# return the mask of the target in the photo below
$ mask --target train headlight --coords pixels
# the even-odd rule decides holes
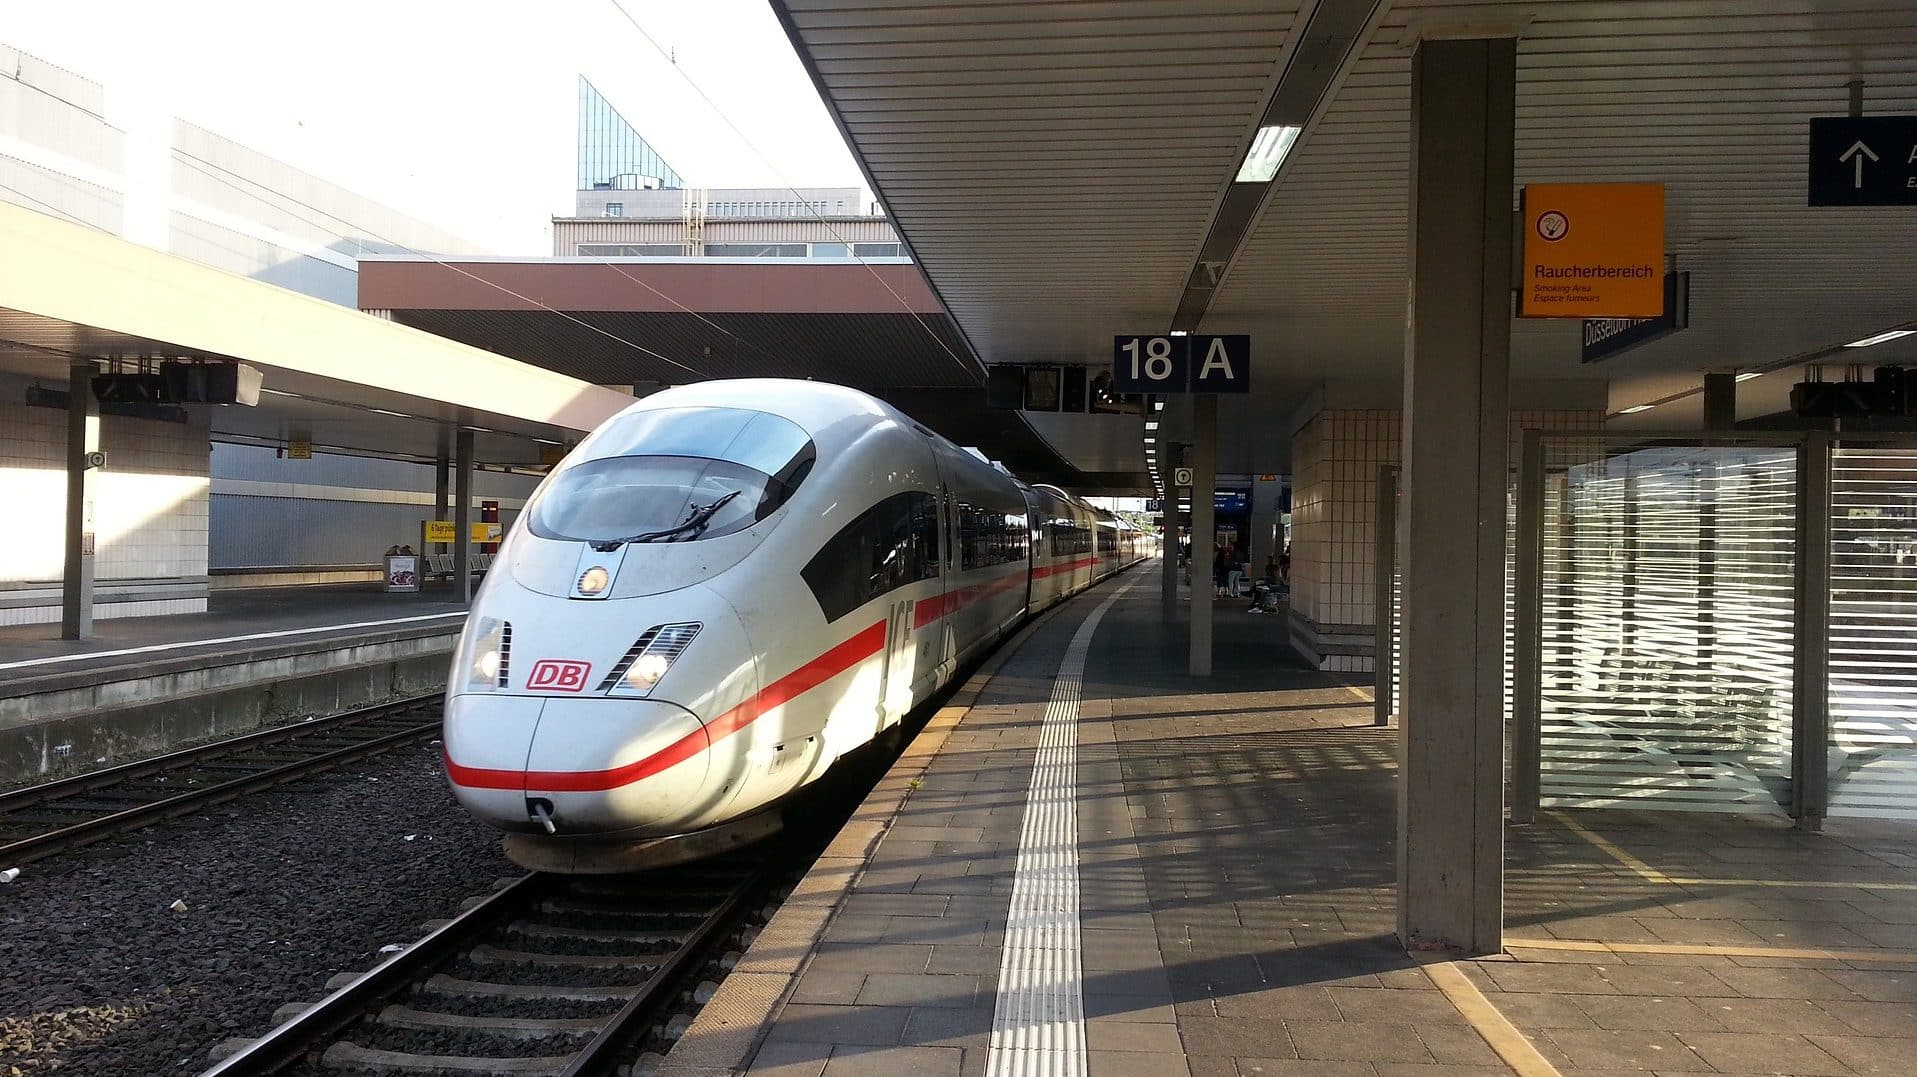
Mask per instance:
[[[647,630],[631,647],[602,687],[616,692],[644,694],[650,692],[690,644],[701,628],[701,624],[694,622],[682,622],[656,626]]]
[[[662,655],[649,653],[640,656],[627,671],[625,681],[630,687],[643,691],[649,691],[671,666],[671,660]]]
[[[585,595],[597,595],[603,592],[610,583],[610,574],[605,567],[595,565],[584,572],[577,582],[576,588],[579,593]]]
[[[468,690],[490,690],[504,686],[508,678],[511,640],[511,627],[509,623],[493,618],[482,618],[477,626],[467,655],[465,684]]]

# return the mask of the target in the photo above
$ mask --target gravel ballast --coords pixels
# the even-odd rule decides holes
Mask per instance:
[[[228,1037],[259,1035],[282,1003],[318,999],[331,974],[370,967],[382,946],[417,939],[426,920],[453,915],[463,897],[487,891],[498,877],[521,874],[500,853],[497,832],[471,819],[452,801],[435,742],[405,748],[130,835],[28,865],[14,882],[0,885],[0,1077],[47,1074],[80,1077],[199,1072],[211,1064],[209,1048]]]

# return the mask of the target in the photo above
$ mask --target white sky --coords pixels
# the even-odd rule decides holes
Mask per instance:
[[[503,254],[551,254],[549,216],[572,212],[578,75],[584,73],[690,184],[706,186],[862,186],[860,173],[765,0],[620,0],[654,40],[676,54],[678,71],[608,0],[338,0],[298,5],[257,0],[0,0],[0,40],[115,89],[129,85],[174,114]],[[712,98],[716,114],[681,73]]]

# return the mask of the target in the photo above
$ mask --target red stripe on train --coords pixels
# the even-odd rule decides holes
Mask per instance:
[[[771,711],[882,651],[886,637],[886,622],[879,621],[783,677],[747,701],[719,716],[701,730],[690,734],[646,758],[615,768],[593,771],[527,771],[467,767],[456,763],[447,753],[444,760],[449,777],[455,784],[471,788],[522,789],[528,792],[601,792],[636,782],[663,771],[705,749],[707,744],[742,729]]]

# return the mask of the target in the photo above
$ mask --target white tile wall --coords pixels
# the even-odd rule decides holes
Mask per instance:
[[[208,435],[205,412],[190,410],[187,424],[102,416],[99,447],[107,454],[107,468],[89,475],[93,528],[97,536],[95,581],[205,577],[207,566]],[[24,384],[0,378],[0,505],[9,507],[0,548],[0,584],[57,582],[63,574],[63,530],[66,506],[64,465],[66,417],[62,410],[24,405]],[[104,603],[96,609],[96,618],[188,611],[193,599],[146,603]],[[8,623],[38,623],[37,608],[5,611]]]
[[[1400,462],[1402,413],[1397,409],[1321,411],[1293,436],[1293,497],[1292,610],[1328,632],[1345,625],[1368,633],[1374,626],[1374,556],[1377,480],[1380,467]],[[1596,410],[1524,410],[1511,413],[1511,467],[1517,464],[1522,430],[1538,428],[1556,431],[1602,430],[1603,414]],[[1322,668],[1338,671],[1372,671],[1371,657],[1330,655],[1321,659]]]

